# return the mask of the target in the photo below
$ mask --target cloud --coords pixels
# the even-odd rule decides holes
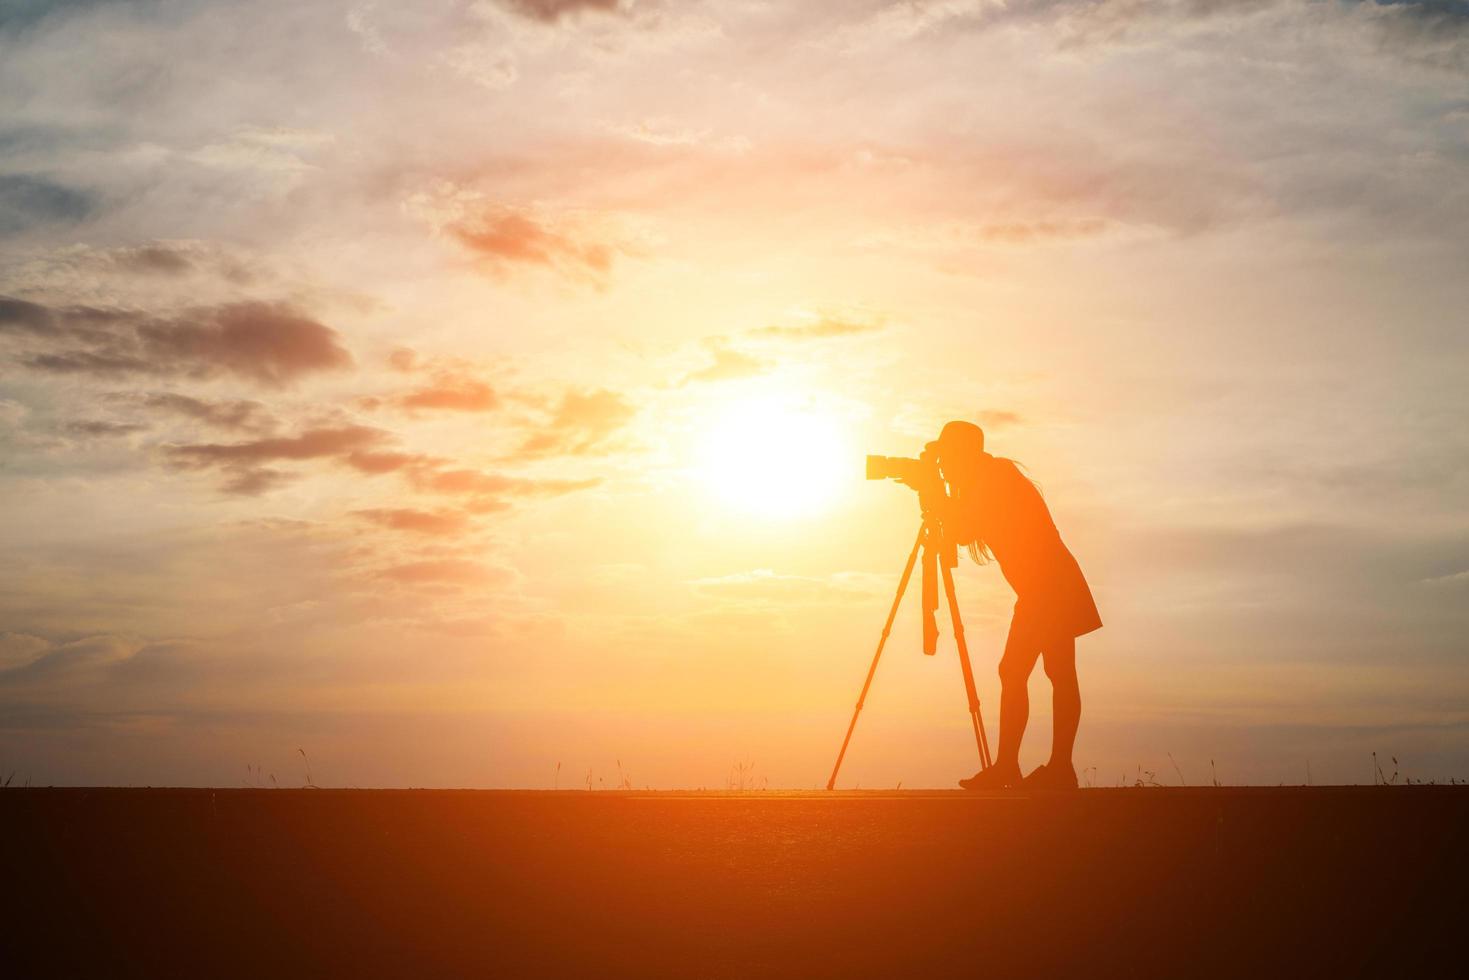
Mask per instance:
[[[198,241],[156,241],[140,245],[95,249],[72,248],[54,259],[62,261],[69,259],[79,265],[86,265],[127,275],[157,278],[180,277],[197,273],[206,273],[233,285],[248,283],[257,277],[258,271],[252,262],[239,256],[217,243]]]
[[[446,460],[430,460],[404,466],[403,474],[408,483],[416,492],[460,498],[461,507],[473,514],[486,514],[511,508],[511,501],[537,497],[558,497],[598,485],[602,479],[536,479],[485,472],[467,467],[449,467]]]
[[[91,216],[98,206],[91,195],[37,176],[22,175],[0,175],[0,236],[16,234],[38,226],[58,224],[75,224]]]
[[[416,492],[460,498],[463,509],[470,514],[507,510],[514,499],[559,496],[600,485],[601,479],[545,479],[514,476],[459,465],[453,460],[421,453],[374,449],[375,445],[389,436],[381,430],[359,427],[321,431],[335,434],[312,444],[322,452],[313,455],[333,458],[358,472],[372,476],[396,473]],[[370,512],[369,520],[407,530],[417,520],[409,510],[379,510]],[[243,447],[270,447],[294,440],[264,440],[229,448],[237,453]],[[251,463],[256,458],[281,458],[250,449]],[[211,449],[210,462],[218,459],[218,449]],[[426,531],[429,522],[419,521]],[[574,448],[581,443],[571,442],[568,447]],[[574,410],[569,417],[578,417]]]
[[[24,404],[8,399],[0,398],[0,427],[11,428],[18,428],[30,413],[30,409]]]
[[[886,328],[884,320],[824,313],[805,315],[798,323],[772,324],[744,331],[742,336],[760,344],[806,343],[840,339],[874,333]],[[728,339],[721,336],[707,339],[704,343],[712,358],[708,364],[687,374],[677,383],[681,386],[697,383],[739,380],[761,375],[771,368],[770,362],[747,352],[730,347]]]
[[[628,139],[654,146],[667,147],[682,147],[695,146],[709,142],[712,134],[711,128],[694,129],[680,126],[671,121],[659,119],[645,119],[633,124],[610,124],[608,130]],[[740,146],[737,141],[725,140],[722,145],[729,146]]]
[[[599,485],[600,479],[539,479],[482,471],[440,456],[377,448],[394,437],[385,430],[357,425],[309,430],[295,437],[259,439],[245,442],[168,445],[161,448],[170,465],[195,470],[217,469],[229,475],[236,493],[263,492],[289,476],[259,469],[268,463],[284,461],[331,460],[368,476],[398,474],[415,492],[461,498],[461,506],[469,513],[483,513],[508,509],[513,499],[559,496]],[[409,509],[387,509],[356,512],[370,521],[404,530],[427,530],[432,522]],[[447,530],[453,519],[440,511],[434,518]],[[571,451],[585,444],[572,435],[563,451]],[[581,419],[578,409],[571,409],[566,418]],[[575,429],[583,440],[592,438],[586,431]],[[590,418],[600,417],[592,410]]]
[[[351,366],[351,356],[338,344],[336,332],[288,307],[254,302],[233,304],[202,311],[197,318],[143,325],[138,332],[149,358],[213,368],[278,386],[301,375]]]
[[[0,636],[0,672],[26,666],[38,659],[51,644],[42,637],[16,632],[2,632]]]
[[[885,326],[881,320],[861,320],[823,314],[801,323],[790,325],[772,325],[753,329],[748,332],[750,336],[766,339],[788,341],[804,341],[840,338],[880,331]]]
[[[52,324],[52,315],[50,309],[45,306],[16,298],[0,296],[0,331],[25,332],[40,334],[46,331]]]
[[[197,467],[246,464],[285,460],[304,460],[338,456],[385,441],[390,435],[383,430],[364,426],[346,426],[309,430],[297,436],[268,438],[236,443],[218,443],[171,445],[163,448],[170,458],[182,466]]]
[[[402,563],[377,570],[374,574],[378,578],[410,585],[490,585],[505,584],[514,579],[513,573],[505,568],[490,566],[467,559],[443,558]]]
[[[377,475],[409,469],[432,466],[438,461],[434,458],[423,454],[391,451],[359,451],[349,452],[343,459],[344,463],[360,472],[371,475]]]
[[[1018,246],[1091,238],[1103,235],[1113,228],[1113,222],[1098,218],[1084,218],[1068,220],[1031,220],[983,223],[970,230],[973,237],[987,244]]]
[[[1469,569],[1452,573],[1424,578],[1420,580],[1420,584],[1435,587],[1460,586],[1469,585]]]
[[[1115,210],[1125,217],[1015,217],[1002,220],[950,221],[924,225],[888,228],[858,236],[856,246],[885,252],[899,250],[943,256],[966,255],[975,249],[1019,249],[1119,241],[1151,235],[1166,227],[1180,232],[1224,219],[1231,202],[1223,202],[1211,213],[1169,214],[1134,185],[1125,165],[1109,166],[1096,159],[1084,165],[1093,172],[1081,176],[1081,165],[1070,175],[1046,171],[1045,165],[1031,166],[1024,162],[1030,151],[1016,151],[1006,179],[1015,182],[1007,193],[1034,199],[1030,207],[1054,215],[1076,205],[1068,199],[1077,193],[1068,183],[1085,183],[1090,200],[1083,206],[1090,210]],[[1175,174],[1161,171],[1148,179],[1151,188],[1178,182]],[[1244,207],[1250,194],[1242,189],[1241,198],[1232,205]],[[970,165],[984,167],[984,162],[974,159]]]
[[[18,34],[35,26],[45,20],[73,15],[106,5],[109,0],[25,0],[25,2],[8,3],[0,6],[0,32]]]
[[[680,385],[702,382],[715,382],[741,379],[756,376],[765,372],[769,367],[768,363],[751,355],[726,347],[720,342],[716,341],[708,344],[713,360],[706,366],[688,374],[680,381]]]
[[[1177,41],[1181,32],[1234,31],[1250,19],[1274,12],[1293,13],[1303,6],[1283,0],[1109,0],[911,0],[907,3],[884,5],[870,19],[843,32],[849,46],[907,39],[956,27],[976,32],[1004,26],[1043,28],[1059,49],[1069,49],[1127,44],[1164,44]],[[1334,5],[1351,15],[1362,9],[1383,50],[1414,63],[1455,72],[1469,69],[1469,4],[1461,0],[1375,0],[1371,5],[1350,2]],[[1319,32],[1322,25],[1314,19],[1309,26]]]
[[[195,268],[194,262],[184,250],[157,245],[150,245],[116,250],[112,255],[113,262],[119,267],[131,271],[169,275],[187,273]]]
[[[610,437],[625,426],[637,412],[619,393],[604,389],[565,392],[551,417],[542,428],[526,439],[514,454],[515,458],[535,458],[553,455],[585,455],[605,450]]]
[[[403,408],[411,410],[440,410],[470,412],[486,412],[500,407],[501,401],[497,393],[489,384],[465,375],[441,374],[428,384],[394,399],[394,403]]]
[[[210,401],[172,392],[157,392],[135,395],[118,395],[117,399],[131,401],[144,408],[198,421],[219,429],[264,433],[272,431],[278,424],[277,420],[262,403],[250,400]]]
[[[417,351],[406,347],[398,347],[391,351],[386,359],[389,366],[394,370],[405,373],[413,372],[419,365],[419,356]]]
[[[293,437],[274,437],[234,443],[170,444],[161,448],[170,465],[191,470],[219,469],[227,476],[220,489],[228,494],[251,496],[262,494],[293,478],[291,474],[269,468],[265,464],[274,462],[342,458],[352,466],[351,455],[388,440],[391,436],[384,430],[363,426],[312,429]]]
[[[61,429],[65,434],[85,438],[121,437],[148,430],[148,426],[143,424],[105,420],[71,420],[62,424]]]
[[[503,44],[492,42],[472,42],[450,48],[440,55],[439,61],[461,77],[492,91],[502,91],[514,85],[519,77],[519,70],[512,50]]]
[[[1061,47],[1114,44],[1129,40],[1137,29],[1182,24],[1193,25],[1216,21],[1233,22],[1283,4],[1283,0],[1114,0],[951,0],[911,0],[907,3],[884,5],[870,19],[843,32],[849,47],[895,40],[909,40],[924,34],[964,29],[976,32],[1004,26],[1045,26]]]
[[[154,304],[170,283],[180,283],[177,295],[194,296],[196,305],[239,298],[237,288],[270,277],[267,264],[259,253],[211,241],[188,239],[156,239],[138,244],[109,246],[80,243],[18,250],[15,261],[0,272],[0,290],[53,297],[54,290],[65,289],[69,303],[100,302],[122,307],[131,302],[145,307]],[[0,152],[5,138],[0,132]]]
[[[469,526],[469,518],[464,513],[453,511],[426,511],[403,508],[371,509],[352,511],[353,515],[387,529],[401,531],[430,536],[441,536],[457,534]]]
[[[447,227],[448,232],[470,250],[500,267],[515,265],[541,266],[575,278],[589,278],[601,282],[610,271],[616,249],[609,243],[589,238],[585,231],[518,208],[498,206],[480,209],[476,214],[450,223]]]
[[[49,307],[16,298],[0,297],[0,336],[19,346],[18,361],[38,371],[63,374],[181,376],[197,378],[231,375],[278,387],[313,373],[345,369],[353,363],[335,331],[285,304],[242,302],[195,309],[166,319],[131,310],[88,307]]]
[[[246,467],[231,469],[226,479],[220,486],[221,492],[232,495],[243,496],[260,496],[296,479],[295,474],[266,467]]]
[[[513,12],[525,17],[545,23],[554,23],[567,16],[585,12],[614,13],[624,8],[623,0],[499,0],[500,5]]]
[[[34,682],[49,683],[82,678],[92,673],[125,660],[139,648],[142,644],[114,635],[96,635],[57,645],[48,645],[42,650],[38,650],[31,644],[24,663],[0,674],[0,684],[7,686],[24,686]]]
[[[409,411],[489,412],[500,408],[503,402],[500,392],[491,384],[473,375],[461,364],[434,367],[432,359],[426,362],[415,349],[398,346],[387,355],[386,362],[391,371],[402,374],[421,374],[433,367],[431,379],[420,382],[415,389],[388,396],[371,396],[360,399],[358,403],[368,410],[394,406]]]
[[[996,429],[1021,424],[1023,420],[1022,416],[1015,412],[1006,410],[982,410],[976,413],[976,420],[984,429]]]
[[[1469,71],[1469,4],[1460,0],[1425,0],[1421,2],[1401,2],[1397,0],[1377,0],[1377,7],[1383,8],[1374,19],[1378,28],[1381,47],[1386,51],[1407,61],[1431,68],[1459,73]]]
[[[448,469],[435,466],[409,467],[406,472],[410,485],[420,492],[462,497],[467,510],[478,513],[502,510],[510,506],[508,498],[549,497],[562,495],[599,485],[600,479],[567,480],[563,479],[536,479],[517,477],[465,468]]]

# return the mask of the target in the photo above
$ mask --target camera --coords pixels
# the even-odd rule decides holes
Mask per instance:
[[[866,479],[873,480],[891,479],[907,482],[923,479],[928,468],[922,460],[908,457],[892,457],[877,455],[867,455],[866,460]]]
[[[936,443],[928,443],[918,458],[871,455],[866,456],[866,480],[894,479],[920,491],[942,488],[943,482],[939,467]]]

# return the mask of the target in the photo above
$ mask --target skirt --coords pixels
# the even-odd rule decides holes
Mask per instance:
[[[1042,574],[1028,575],[1020,582],[1010,579],[1017,594],[1013,622],[1042,640],[1078,637],[1099,629],[1103,624],[1093,596],[1076,560],[1067,550],[1050,562]]]

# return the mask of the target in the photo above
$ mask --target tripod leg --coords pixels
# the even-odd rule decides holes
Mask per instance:
[[[891,608],[883,628],[873,657],[827,786],[827,790],[833,790],[838,773],[874,676],[880,658],[890,633],[904,593],[909,582],[927,531],[925,524],[920,529],[901,576]]]
[[[958,652],[972,722],[982,769],[988,769],[992,762],[980,710],[980,705],[966,641],[951,570],[946,563],[940,562],[944,586],[950,611],[955,640]]]

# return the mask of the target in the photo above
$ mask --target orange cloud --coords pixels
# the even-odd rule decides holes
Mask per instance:
[[[343,458],[343,462],[360,472],[371,475],[377,475],[394,472],[408,468],[435,464],[436,459],[422,454],[386,451],[359,451],[348,452]]]
[[[605,448],[609,437],[626,425],[637,411],[618,393],[605,389],[584,392],[566,391],[552,416],[542,429],[525,440],[514,456],[521,458],[532,458],[553,455],[585,455]]]
[[[469,412],[484,412],[498,408],[501,402],[497,393],[491,386],[474,378],[463,375],[441,374],[430,383],[395,399],[396,404],[406,409],[443,410]]]
[[[526,17],[546,23],[553,23],[565,16],[585,11],[593,11],[611,13],[620,10],[619,0],[501,0],[501,5]]]
[[[554,496],[597,485],[600,480],[537,480],[462,468],[453,470],[432,469],[410,471],[410,481],[415,488],[423,491],[451,495],[494,497]]]
[[[982,410],[976,414],[976,420],[984,429],[1000,428],[1020,424],[1023,420],[1022,416],[1015,412],[1006,410]]]
[[[451,224],[446,228],[457,240],[477,254],[501,266],[517,264],[541,266],[567,274],[600,280],[610,271],[615,249],[605,242],[580,240],[571,230],[555,226],[549,220],[515,208],[500,206],[488,208],[469,218]]]
[[[451,535],[462,531],[469,525],[469,518],[461,512],[449,511],[425,511],[403,508],[388,509],[372,509],[353,511],[353,515],[364,519],[384,528],[431,536]]]

